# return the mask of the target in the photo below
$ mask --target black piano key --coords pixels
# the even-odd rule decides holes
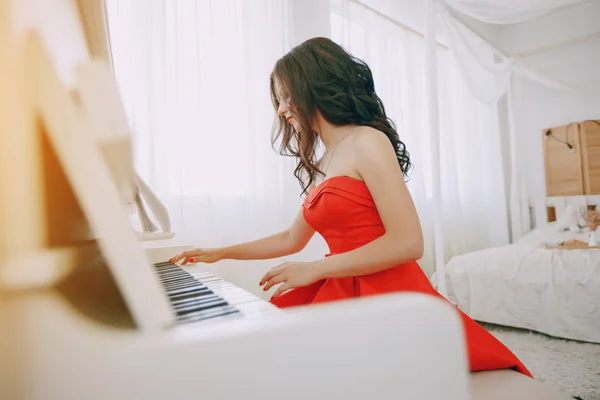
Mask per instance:
[[[197,282],[187,282],[183,283],[179,283],[165,284],[162,286],[167,290],[174,290],[187,288],[192,287],[200,287],[207,288],[207,287]]]
[[[191,279],[189,278],[194,279],[189,275],[185,274],[181,274],[169,273],[171,274],[159,275],[158,278],[159,280],[164,282],[182,280]]]
[[[166,292],[169,297],[172,298],[187,294],[195,293],[202,294],[208,292],[212,292],[211,290],[205,287],[198,287],[190,286],[192,287],[169,290],[167,289],[166,288]]]
[[[209,303],[202,304],[184,309],[176,309],[175,311],[178,316],[198,314],[205,313],[209,311],[219,309],[225,307],[231,307],[224,299],[220,299]]]
[[[158,270],[164,267],[171,267],[177,264],[175,264],[169,261],[165,262],[161,262],[155,263],[153,264],[155,268],[156,269]]]
[[[179,275],[184,275],[188,276],[191,275],[190,273],[180,267],[172,267],[174,268],[165,269],[157,271],[158,275],[160,276]]]
[[[227,305],[219,309],[213,310],[209,310],[205,312],[198,313],[186,315],[179,318],[179,321],[188,323],[189,322],[195,322],[223,316],[236,313],[239,313],[239,310],[231,306]]]
[[[190,298],[194,298],[213,295],[217,295],[213,291],[209,289],[204,287],[205,288],[199,287],[201,288],[190,289],[183,291],[176,291],[178,292],[170,291],[172,292],[166,291],[166,292],[171,302],[177,301]]]
[[[160,280],[161,284],[165,285],[165,286],[169,285],[173,286],[176,285],[180,285],[193,283],[198,285],[202,284],[196,280],[192,278],[180,278],[178,279],[164,280]]]
[[[183,279],[187,279],[191,278],[191,275],[181,273],[177,273],[173,272],[173,273],[166,274],[162,274],[158,275],[159,279],[162,281],[166,281]]]
[[[190,277],[180,277],[168,279],[158,279],[164,284],[177,283],[190,282],[194,282],[198,284],[202,284],[195,279],[193,277],[189,276]]]
[[[191,310],[201,310],[206,308],[215,307],[218,305],[228,304],[223,298],[216,296],[214,298],[198,299],[196,301],[177,305],[172,308],[178,313],[184,313]]]
[[[171,299],[171,303],[172,307],[178,307],[192,304],[197,302],[204,301],[210,299],[220,298],[221,297],[216,294],[212,293],[204,296],[199,297],[193,296],[189,296],[182,299],[174,300]]]
[[[159,279],[160,282],[165,285],[172,284],[183,283],[190,282],[188,283],[194,282],[197,284],[201,284],[201,282],[199,282],[191,277],[180,277],[176,279]]]
[[[168,262],[158,263],[154,265],[158,280],[162,286],[176,315],[177,320],[181,322],[193,322],[233,314],[240,313],[240,311],[221,296],[217,294],[202,282],[183,268],[175,264]],[[207,283],[213,282],[216,283],[221,280],[215,277],[206,279]]]
[[[203,295],[197,296],[188,296],[181,298],[173,299],[175,298],[170,298],[171,303],[172,307],[181,307],[201,302],[216,299],[223,298],[212,292],[211,293],[207,293]]]
[[[191,278],[184,278],[186,279],[168,280],[159,280],[163,286],[174,286],[179,285],[192,284],[201,285],[201,283]]]

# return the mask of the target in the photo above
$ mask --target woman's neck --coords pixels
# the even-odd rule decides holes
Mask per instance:
[[[348,128],[350,128],[350,125],[340,126],[335,126],[331,124],[319,115],[317,118],[317,127],[316,132],[318,133],[321,140],[327,149],[334,147],[337,143],[347,135]]]

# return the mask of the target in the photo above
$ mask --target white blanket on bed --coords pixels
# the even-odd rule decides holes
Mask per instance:
[[[572,239],[587,241],[590,233],[578,234],[557,231],[552,224],[542,229],[537,229],[512,245],[484,250],[455,257],[449,261],[445,269],[448,282],[449,298],[474,319],[487,322],[535,330],[554,336],[596,342],[600,342],[600,250],[549,250],[541,247],[541,243],[556,242]]]

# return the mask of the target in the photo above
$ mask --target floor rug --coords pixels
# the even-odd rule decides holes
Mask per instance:
[[[600,344],[595,344],[555,338],[542,334],[525,330],[482,323],[483,326],[514,352],[531,372],[535,379],[539,380],[582,400],[600,400]]]

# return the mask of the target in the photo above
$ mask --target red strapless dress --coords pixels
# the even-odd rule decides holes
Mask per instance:
[[[370,192],[364,182],[345,176],[339,176],[327,179],[309,193],[303,204],[303,213],[306,220],[326,241],[332,254],[338,254],[353,250],[374,240],[384,234],[384,228]],[[424,273],[416,262],[409,262],[387,270],[369,275],[349,278],[333,278],[319,281],[307,286],[290,290],[270,301],[278,307],[289,307],[340,300],[358,296],[364,296],[403,291],[419,292],[443,298],[432,286]],[[468,357],[471,371],[502,369],[513,369],[531,377],[530,373],[513,353],[480,325],[457,308],[462,320],[466,337]]]

